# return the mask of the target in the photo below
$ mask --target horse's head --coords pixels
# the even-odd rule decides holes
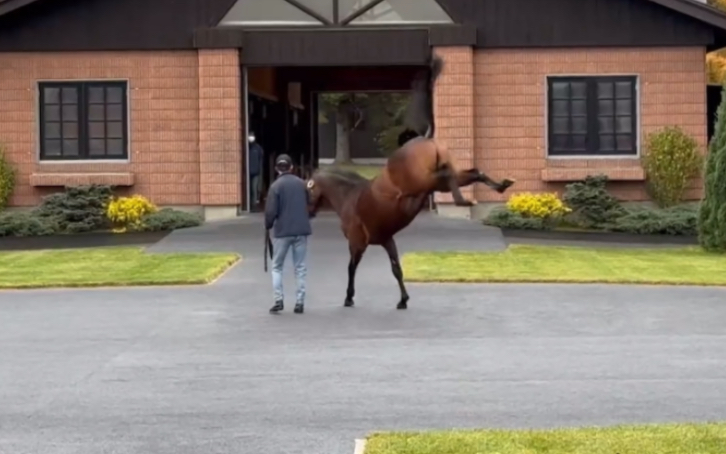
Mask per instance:
[[[320,208],[326,205],[332,207],[336,212],[340,213],[351,195],[355,194],[357,189],[359,189],[369,182],[366,178],[361,176],[357,173],[334,168],[332,169],[317,169],[307,181],[307,187],[310,197],[308,209],[311,216],[315,216]]]

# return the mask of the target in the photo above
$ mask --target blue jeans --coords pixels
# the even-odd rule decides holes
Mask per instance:
[[[283,265],[289,249],[292,248],[292,258],[297,286],[296,301],[297,304],[304,304],[306,291],[306,282],[307,268],[306,266],[307,236],[294,236],[290,237],[273,238],[272,277],[274,301],[283,301]]]

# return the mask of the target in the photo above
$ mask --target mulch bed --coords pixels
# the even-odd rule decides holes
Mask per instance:
[[[663,244],[686,245],[697,245],[698,241],[696,236],[686,236],[659,234],[634,234],[622,232],[586,231],[575,231],[553,230],[548,231],[530,230],[508,229],[501,229],[504,237],[509,238],[539,239],[548,240],[605,242],[606,243],[639,244]]]
[[[168,235],[170,231],[160,232],[133,232],[129,233],[95,232],[75,234],[22,237],[0,237],[0,251],[13,251],[59,249],[71,249],[116,246],[149,246],[158,242]]]

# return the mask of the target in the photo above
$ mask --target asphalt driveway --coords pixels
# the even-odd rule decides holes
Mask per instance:
[[[270,316],[270,276],[262,271],[262,231],[257,217],[173,233],[151,250],[238,250],[247,258],[211,287],[0,292],[0,453],[155,453],[267,453],[323,454],[352,453],[354,440],[372,430],[465,427],[540,427],[641,422],[726,419],[726,290],[717,288],[579,285],[409,285],[409,311],[396,311],[397,287],[382,248],[371,249],[360,264],[356,308],[342,308],[346,282],[347,250],[333,217],[317,218],[310,251],[309,298],[306,314]],[[484,229],[474,223],[423,216],[401,235],[399,249],[501,249],[505,245],[498,231]],[[288,272],[286,291],[292,296],[294,281]]]

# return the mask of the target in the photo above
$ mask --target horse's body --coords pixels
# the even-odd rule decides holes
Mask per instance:
[[[462,171],[458,170],[445,146],[433,138],[434,123],[431,87],[442,70],[443,64],[440,59],[434,58],[431,65],[431,75],[429,79],[419,78],[414,84],[414,90],[408,113],[408,128],[420,136],[412,138],[403,134],[399,139],[403,143],[389,158],[380,175],[369,180],[353,172],[320,169],[313,173],[308,183],[311,198],[310,213],[313,217],[324,202],[328,202],[340,217],[342,230],[349,243],[348,286],[344,306],[353,306],[355,272],[362,257],[369,245],[380,245],[385,249],[389,257],[393,273],[397,280],[401,293],[397,309],[406,309],[409,298],[405,287],[394,235],[409,225],[426,205],[427,198],[435,192],[451,192],[457,206],[469,206],[473,204],[464,199],[459,188],[481,181],[502,194],[514,182],[510,180],[495,181],[475,168]]]

